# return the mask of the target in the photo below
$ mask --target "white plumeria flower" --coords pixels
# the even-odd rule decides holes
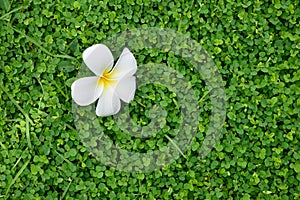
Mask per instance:
[[[83,59],[88,68],[96,75],[94,76],[80,78],[73,83],[71,87],[73,100],[80,106],[87,106],[99,99],[97,104],[96,111],[96,116],[106,116],[113,115],[119,112],[121,105],[120,99],[128,104],[134,97],[136,86],[135,73],[137,69],[137,63],[132,53],[125,47],[115,66],[113,68],[114,59],[112,54],[108,47],[102,44],[96,44],[86,49],[83,53]]]

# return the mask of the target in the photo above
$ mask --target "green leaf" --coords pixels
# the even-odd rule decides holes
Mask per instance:
[[[296,171],[294,172],[300,173],[300,162],[298,162],[294,164],[291,164],[291,167]]]

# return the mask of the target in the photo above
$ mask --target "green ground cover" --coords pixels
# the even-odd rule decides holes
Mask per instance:
[[[298,0],[212,1],[167,1],[161,0],[71,1],[30,0],[20,1],[0,0],[0,179],[0,199],[245,199],[300,199],[300,193],[300,11],[300,4]],[[213,59],[223,79],[227,98],[226,103],[227,117],[222,130],[221,138],[211,152],[203,160],[197,157],[209,123],[210,104],[205,83],[188,62],[177,57],[170,53],[157,50],[144,50],[135,54],[138,63],[154,62],[169,64],[183,75],[191,84],[199,98],[201,117],[197,134],[187,152],[174,162],[160,169],[147,173],[132,173],[119,171],[104,165],[91,155],[80,139],[74,123],[70,86],[75,79],[82,63],[82,53],[86,48],[120,32],[141,27],[153,27],[168,28],[185,34],[201,44]],[[144,152],[162,147],[170,142],[167,138],[172,137],[172,130],[176,128],[180,120],[173,94],[165,88],[150,84],[137,90],[135,100],[130,103],[130,110],[133,120],[142,125],[149,123],[148,110],[151,106],[157,104],[165,107],[169,114],[166,118],[166,125],[159,134],[148,140],[142,140],[123,134],[117,128],[112,117],[99,118],[99,123],[106,127],[107,133],[120,147],[131,151]]]

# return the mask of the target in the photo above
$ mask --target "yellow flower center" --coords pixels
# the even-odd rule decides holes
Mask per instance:
[[[102,85],[103,83],[104,89],[107,88],[109,87],[107,86],[113,86],[116,82],[117,81],[112,79],[113,75],[113,71],[111,72],[108,71],[110,70],[105,70],[102,75],[103,76],[99,77],[98,82],[98,86]]]

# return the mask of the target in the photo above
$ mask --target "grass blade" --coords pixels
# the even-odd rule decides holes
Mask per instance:
[[[53,57],[61,58],[70,59],[77,61],[77,59],[71,56],[67,55],[57,55],[53,54],[38,43],[37,41],[30,37],[26,35],[26,34],[10,25],[10,28],[17,32],[18,33],[24,36],[25,38],[26,36],[26,39],[34,44],[38,47],[44,52],[49,55]]]
[[[183,153],[181,150],[173,140],[167,135],[164,136],[175,146],[175,147],[184,158],[187,159],[187,158]]]
[[[199,101],[200,102],[202,102],[206,96],[210,93],[211,90],[207,91],[203,94],[203,95]]]
[[[25,117],[25,119],[26,119],[31,123],[29,124],[34,125],[33,121],[30,119],[28,115],[18,104],[11,96],[6,90],[1,83],[0,86],[1,88],[9,98],[10,100],[18,109]]]
[[[19,10],[20,10],[24,7],[18,7],[20,8],[16,8],[9,12],[1,16],[0,19],[1,20],[13,13],[18,11]]]
[[[15,170],[14,169],[18,164],[22,158],[23,153],[27,151],[28,150],[28,146],[22,153],[20,157],[12,168],[11,171]]]
[[[7,195],[9,192],[11,187],[23,172],[26,168],[30,161],[29,159],[22,167],[11,182],[8,187],[5,194],[5,199],[9,198],[7,196]]]
[[[58,155],[66,162],[70,165],[72,165],[74,164],[67,159],[61,154],[55,150],[53,151]]]
[[[60,199],[60,200],[64,199],[65,195],[66,195],[71,184],[73,180],[71,178],[70,181],[63,193]]]
[[[31,150],[32,148],[32,146],[30,136],[29,125],[29,121],[28,117],[24,117],[26,118],[26,136],[28,144],[28,146]]]

